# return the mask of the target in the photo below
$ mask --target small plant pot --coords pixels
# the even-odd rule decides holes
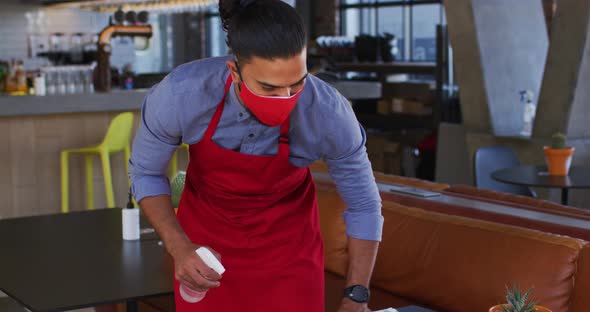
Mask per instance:
[[[504,310],[502,308],[502,306],[504,306],[508,307],[507,303],[503,305],[497,305],[491,308],[490,308],[489,312],[504,312]],[[540,306],[536,305],[535,308],[537,312],[553,312],[547,308]]]
[[[572,157],[575,151],[574,147],[570,147],[563,149],[553,149],[547,146],[544,147],[545,158],[548,169],[550,175],[555,176],[567,176],[570,168],[571,164]]]

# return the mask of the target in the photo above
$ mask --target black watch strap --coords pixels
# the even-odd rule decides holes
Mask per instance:
[[[344,297],[358,303],[368,303],[370,295],[369,289],[361,285],[352,285],[354,286],[347,287],[344,291]]]

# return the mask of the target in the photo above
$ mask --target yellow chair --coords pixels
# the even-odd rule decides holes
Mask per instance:
[[[70,154],[83,154],[85,158],[86,181],[87,191],[87,209],[94,209],[94,205],[92,156],[99,154],[101,158],[104,180],[107,204],[108,208],[113,208],[115,204],[111,170],[110,159],[111,154],[124,151],[126,174],[129,171],[128,164],[130,156],[130,139],[133,126],[133,114],[129,112],[118,114],[111,122],[105,137],[99,145],[74,149],[63,150],[61,153],[61,185],[62,205],[61,209],[63,213],[69,212],[69,169],[68,158]]]
[[[184,143],[179,146],[179,147],[174,153],[170,161],[170,179],[171,179],[175,176],[178,171],[178,151],[182,149],[186,149],[188,154],[189,150],[189,145],[188,145]]]

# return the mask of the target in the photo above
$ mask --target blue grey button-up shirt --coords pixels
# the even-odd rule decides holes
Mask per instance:
[[[317,160],[324,160],[340,194],[347,206],[344,216],[348,235],[354,238],[377,241],[381,239],[383,220],[381,213],[381,200],[365,147],[366,138],[364,130],[359,124],[347,100],[332,87],[311,74],[307,79],[298,103],[292,113],[289,135],[291,146],[289,160],[294,166],[305,167]],[[146,197],[170,194],[170,183],[165,173],[172,155],[181,143],[194,144],[201,140],[221,98],[229,71],[225,63],[229,57],[222,57],[199,60],[179,66],[149,91],[142,106],[141,121],[133,146],[130,162],[130,175],[133,195],[138,202]],[[224,111],[212,140],[224,148],[252,155],[277,155],[280,127],[269,127],[259,122],[240,102],[232,86],[227,96]]]

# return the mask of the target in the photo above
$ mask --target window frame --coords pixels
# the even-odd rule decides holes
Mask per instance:
[[[211,31],[210,23],[213,18],[220,18],[220,14],[217,10],[212,12],[210,11],[205,13],[203,17],[204,18],[205,32],[204,36],[205,44],[205,57],[213,57],[212,45],[213,37]],[[231,52],[225,41],[226,36],[224,31],[220,28],[219,30],[222,35],[223,33],[223,44],[227,52]]]
[[[440,5],[439,12],[439,17],[438,24],[446,25],[446,19],[444,15],[444,8],[442,0],[393,0],[386,1],[374,0],[364,3],[349,4],[343,3],[346,0],[340,0],[338,6],[339,22],[340,20],[339,30],[340,34],[344,34],[345,24],[345,14],[347,10],[351,10],[373,9],[375,16],[373,28],[378,32],[379,20],[379,13],[377,9],[387,7],[402,7],[403,41],[403,46],[405,50],[403,52],[404,58],[401,60],[408,62],[424,62],[423,60],[414,60],[414,23],[413,8],[416,6],[438,4]]]

